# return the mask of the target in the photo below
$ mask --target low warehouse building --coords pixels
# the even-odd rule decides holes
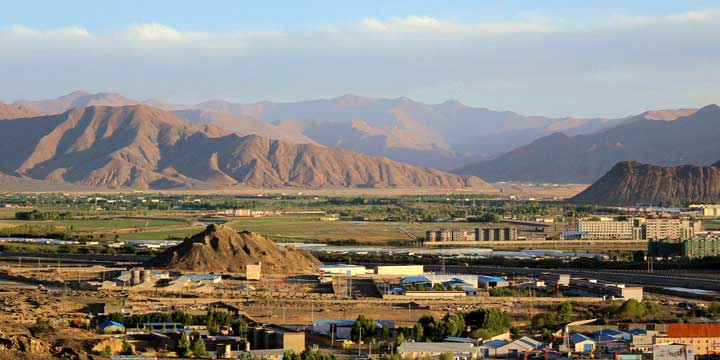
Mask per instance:
[[[495,277],[481,275],[477,277],[478,288],[488,290],[493,288],[508,287],[510,283],[506,279]]]
[[[424,265],[396,265],[398,266],[391,265],[385,266],[377,266],[375,269],[375,274],[380,275],[394,275],[409,276],[420,275],[424,274]]]
[[[361,275],[366,273],[366,267],[358,265],[340,264],[330,264],[328,265],[321,265],[317,267],[322,273],[327,274],[357,275]]]
[[[472,343],[442,342],[403,342],[397,349],[398,354],[400,354],[403,359],[407,358],[414,359],[439,359],[444,354],[450,354],[454,360],[468,360],[478,358],[478,349],[474,347]]]

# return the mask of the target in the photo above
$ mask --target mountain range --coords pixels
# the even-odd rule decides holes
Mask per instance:
[[[330,148],[311,144],[295,144],[254,135],[244,135],[212,125],[194,125],[168,112],[145,105],[106,106],[95,105],[74,108],[59,114],[0,121],[0,152],[13,155],[0,157],[0,173],[16,177],[97,187],[150,189],[241,187],[264,188],[297,187],[317,188],[350,187],[410,188],[418,187],[457,188],[469,187],[491,189],[489,185],[477,177],[450,174],[435,170],[408,165],[385,158],[368,156],[347,150]],[[27,107],[36,110],[48,109],[44,107]]]
[[[540,116],[527,116],[508,111],[500,111],[468,106],[454,100],[433,105],[417,102],[407,98],[385,99],[348,95],[337,98],[284,103],[266,101],[247,104],[218,100],[207,101],[192,105],[173,104],[162,100],[154,99],[141,102],[112,93],[92,93],[77,91],[56,99],[34,101],[22,100],[12,104],[43,114],[57,114],[73,108],[95,105],[111,106],[145,104],[169,111],[190,122],[198,124],[214,124],[230,130],[296,143],[304,143],[343,148],[367,154],[386,157],[411,164],[448,170],[476,161],[492,158],[551,133],[560,132],[570,135],[591,133],[621,123],[625,119],[608,119],[552,118]]]
[[[705,167],[701,166],[687,165],[668,167],[644,164],[632,161],[619,162],[610,171],[589,187],[569,201],[582,204],[619,205],[666,205],[687,202],[712,203],[720,202],[720,162]]]
[[[560,133],[555,133],[536,140],[526,146],[522,146],[492,160],[467,165],[453,171],[462,174],[482,174],[484,178],[490,181],[532,181],[566,183],[592,183],[613,167],[617,162],[633,160],[658,165],[672,166],[684,164],[707,165],[714,163],[720,154],[720,108],[716,105],[708,105],[696,111],[691,109],[644,113],[609,129],[585,135],[570,136]]]

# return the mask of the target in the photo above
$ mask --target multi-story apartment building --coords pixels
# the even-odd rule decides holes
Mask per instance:
[[[474,229],[474,233],[475,241],[514,241],[518,239],[517,232],[517,228],[513,227],[485,227]]]
[[[432,242],[439,242],[462,241],[466,241],[467,234],[465,230],[461,229],[435,229],[426,231],[425,241]]]
[[[426,231],[425,241],[432,242],[472,241],[511,241],[518,240],[518,232],[516,227],[484,227],[480,228],[476,228],[471,231],[466,231],[462,229],[437,229]]]
[[[687,219],[677,218],[647,217],[649,218],[608,218],[585,220],[578,221],[578,230],[581,234],[581,239],[594,240],[676,240],[691,239],[696,234],[701,231],[701,222]]]

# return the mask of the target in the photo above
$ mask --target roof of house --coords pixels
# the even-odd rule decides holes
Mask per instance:
[[[398,353],[409,352],[443,353],[448,352],[464,352],[473,351],[473,343],[444,342],[404,342],[397,349]]]
[[[112,321],[105,321],[101,323],[100,322],[99,327],[101,328],[110,327],[108,326],[124,327],[124,325],[118,322]]]
[[[720,337],[720,324],[668,324],[667,329],[667,337]]]
[[[423,283],[431,283],[432,281],[426,276],[412,276],[404,278],[401,281],[402,284]]]
[[[478,281],[491,282],[507,282],[507,280],[502,278],[490,276],[480,275],[478,276],[477,277]]]
[[[508,342],[504,340],[501,340],[497,339],[495,340],[491,340],[487,341],[480,345],[481,347],[494,348],[492,349],[508,344]]]
[[[531,350],[537,348],[542,345],[542,343],[538,341],[528,337],[523,337],[521,338],[502,346],[512,346],[519,347],[524,349]]]
[[[570,337],[570,339],[571,343],[575,344],[583,342],[588,341],[594,342],[594,340],[590,338],[589,337],[579,333],[573,333]]]
[[[643,329],[635,328],[637,329],[632,329],[628,331],[629,334],[634,335],[646,335],[647,333],[647,331]]]
[[[465,337],[448,337],[443,340],[445,342],[468,343],[474,343],[475,341],[473,339]]]
[[[626,332],[613,329],[603,329],[596,332],[595,333],[596,336],[606,335],[614,337],[622,337],[629,334]]]

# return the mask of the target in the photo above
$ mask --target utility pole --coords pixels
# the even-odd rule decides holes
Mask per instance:
[[[362,326],[357,327],[359,328],[358,346],[358,357],[359,359],[361,355],[361,351],[362,333]]]

